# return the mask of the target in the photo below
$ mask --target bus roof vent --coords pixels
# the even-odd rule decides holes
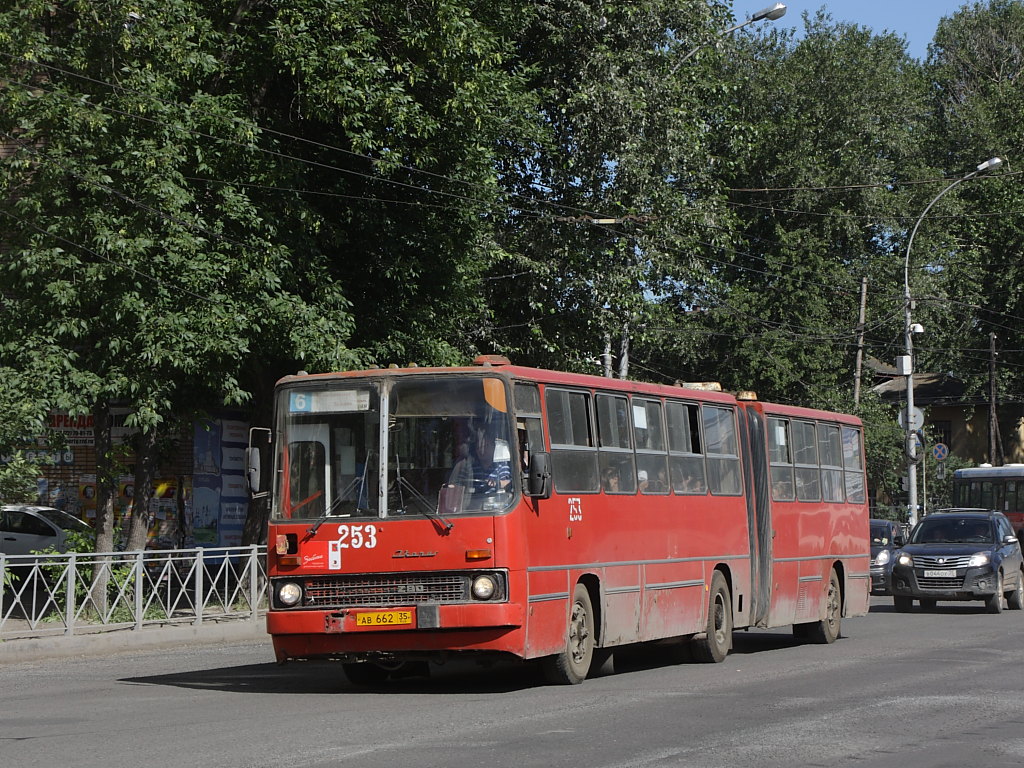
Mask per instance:
[[[740,391],[736,393],[737,400],[744,401],[757,401],[758,399],[756,392],[748,390]]]
[[[476,365],[489,367],[492,366],[500,366],[511,365],[511,361],[506,357],[502,355],[488,355],[487,354],[477,356],[472,363]]]
[[[687,382],[677,381],[676,386],[688,389],[707,391],[722,392],[722,387],[719,382]]]

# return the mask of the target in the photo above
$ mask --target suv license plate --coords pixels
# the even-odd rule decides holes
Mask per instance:
[[[360,613],[356,615],[356,625],[360,627],[383,627],[409,625],[413,623],[412,611],[404,610],[399,611],[390,611],[370,612]]]
[[[925,578],[954,578],[958,575],[956,570],[945,569],[947,570],[926,570],[922,573]]]

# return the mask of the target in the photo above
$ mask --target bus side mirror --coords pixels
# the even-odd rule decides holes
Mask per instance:
[[[249,446],[246,450],[246,474],[248,487],[253,498],[260,498],[269,494],[263,489],[261,468],[262,460],[262,453],[260,445],[255,443],[263,443],[258,433],[266,433],[265,445],[270,445],[271,439],[271,432],[268,428],[252,427],[249,434]]]
[[[527,488],[526,495],[530,497],[546,499],[551,496],[552,486],[552,481],[550,467],[550,455],[546,452],[535,452],[530,455],[529,469],[527,475]]]

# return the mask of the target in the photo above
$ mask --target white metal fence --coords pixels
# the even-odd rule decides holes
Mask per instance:
[[[256,545],[245,547],[13,556],[0,554],[0,640],[27,637],[83,634],[114,629],[138,630],[151,625],[198,625],[211,620],[256,618],[266,610],[266,547]]]

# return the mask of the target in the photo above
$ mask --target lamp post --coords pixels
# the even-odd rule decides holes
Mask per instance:
[[[904,269],[904,333],[905,355],[897,359],[897,370],[906,377],[906,410],[903,422],[905,433],[905,450],[907,458],[908,500],[908,522],[912,527],[917,521],[917,437],[912,418],[914,409],[913,355],[913,333],[924,331],[919,324],[912,323],[912,303],[909,279],[909,270],[911,249],[914,238],[919,227],[930,210],[941,197],[958,185],[988,171],[997,169],[1004,163],[1000,157],[993,157],[978,165],[976,169],[955,180],[939,192],[931,201],[918,218],[908,240],[906,251]]]
[[[785,15],[787,7],[784,3],[777,2],[772,5],[755,12],[745,21],[728,28],[719,33],[716,38],[723,37],[739,29],[754,23],[764,20],[774,21]],[[674,74],[680,66],[700,50],[711,43],[704,43],[694,48],[684,55],[674,66],[670,74]]]

